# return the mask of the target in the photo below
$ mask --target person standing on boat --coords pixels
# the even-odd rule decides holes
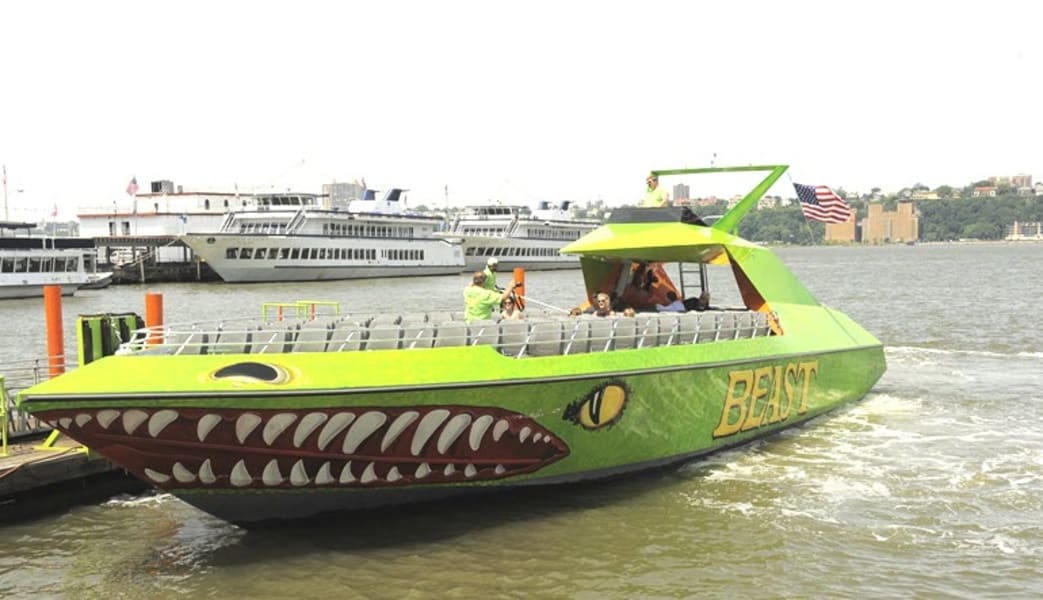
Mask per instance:
[[[512,281],[504,291],[485,289],[486,275],[481,271],[476,271],[473,275],[471,284],[466,287],[463,293],[466,307],[465,312],[465,321],[470,322],[474,320],[491,319],[493,308],[510,297],[516,286],[516,282]]]
[[[661,207],[669,205],[669,193],[664,189],[659,187],[658,176],[654,173],[649,175],[646,180],[647,186],[647,191],[641,203],[641,207]]]
[[[498,259],[494,257],[490,257],[487,261],[487,265],[483,272],[486,278],[484,286],[486,289],[495,291],[498,290],[496,276],[496,272],[498,265]]]

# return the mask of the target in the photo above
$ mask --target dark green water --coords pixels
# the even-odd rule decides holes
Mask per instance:
[[[447,598],[506,597],[583,598],[732,598],[817,597],[1028,598],[1043,596],[1043,341],[1035,304],[1043,295],[1043,244],[862,248],[796,248],[779,250],[781,257],[821,300],[851,315],[886,343],[889,370],[866,400],[768,440],[672,470],[588,486],[552,489],[359,515],[271,530],[245,531],[216,520],[164,494],[123,497],[0,529],[0,598]],[[457,308],[464,276],[396,281],[252,285],[162,285],[83,292],[65,300],[66,328],[77,313],[142,309],[145,289],[164,292],[167,322],[228,317],[259,308],[261,302],[306,298],[339,300],[351,310]],[[0,307],[17,341],[0,350],[0,365],[28,356],[44,356],[40,301],[8,301]],[[577,272],[529,273],[529,295],[556,306],[571,306],[581,294]]]

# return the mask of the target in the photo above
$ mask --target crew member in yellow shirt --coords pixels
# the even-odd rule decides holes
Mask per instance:
[[[647,191],[641,203],[641,207],[662,207],[669,205],[669,193],[664,189],[659,187],[658,175],[650,174],[646,180],[647,186]]]

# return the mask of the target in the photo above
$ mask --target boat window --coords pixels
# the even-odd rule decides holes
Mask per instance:
[[[248,259],[252,258],[252,249],[250,248],[243,248],[240,252],[240,258],[243,259]]]
[[[284,260],[289,258],[290,250],[289,248],[281,248],[280,250],[280,254],[279,258]]]
[[[270,248],[268,251],[268,258],[273,259],[274,259],[278,258],[278,254],[279,250],[278,248]]]
[[[26,257],[19,257],[14,259],[14,272],[25,272],[27,266]]]
[[[291,251],[291,255],[290,253],[291,260],[299,260],[300,258],[300,249],[298,248],[292,248]]]
[[[226,249],[226,259],[234,259],[238,257],[238,248],[231,247]]]
[[[257,248],[254,257],[254,259],[262,259],[266,258],[266,249],[264,248]]]
[[[67,259],[63,258],[56,258],[53,263],[53,268],[51,269],[55,272],[66,272]]]
[[[14,271],[14,264],[12,258],[4,258],[0,260],[0,272],[10,273]]]
[[[29,267],[28,271],[32,273],[37,273],[41,272],[41,259],[38,257],[29,257]]]

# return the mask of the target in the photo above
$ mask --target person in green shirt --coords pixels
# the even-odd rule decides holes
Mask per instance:
[[[483,272],[485,274],[486,278],[485,282],[483,286],[486,289],[496,291],[497,289],[496,271],[498,266],[498,259],[494,257],[490,257],[487,261],[487,265]]]
[[[486,276],[483,271],[476,271],[473,275],[471,284],[466,287],[463,292],[465,303],[465,321],[470,322],[474,320],[490,319],[494,308],[511,295],[516,286],[516,282],[512,281],[504,291],[489,290],[485,288]]]
[[[650,174],[646,180],[647,186],[647,191],[641,203],[641,207],[662,207],[669,204],[669,193],[664,189],[659,187],[658,176],[654,174]]]

